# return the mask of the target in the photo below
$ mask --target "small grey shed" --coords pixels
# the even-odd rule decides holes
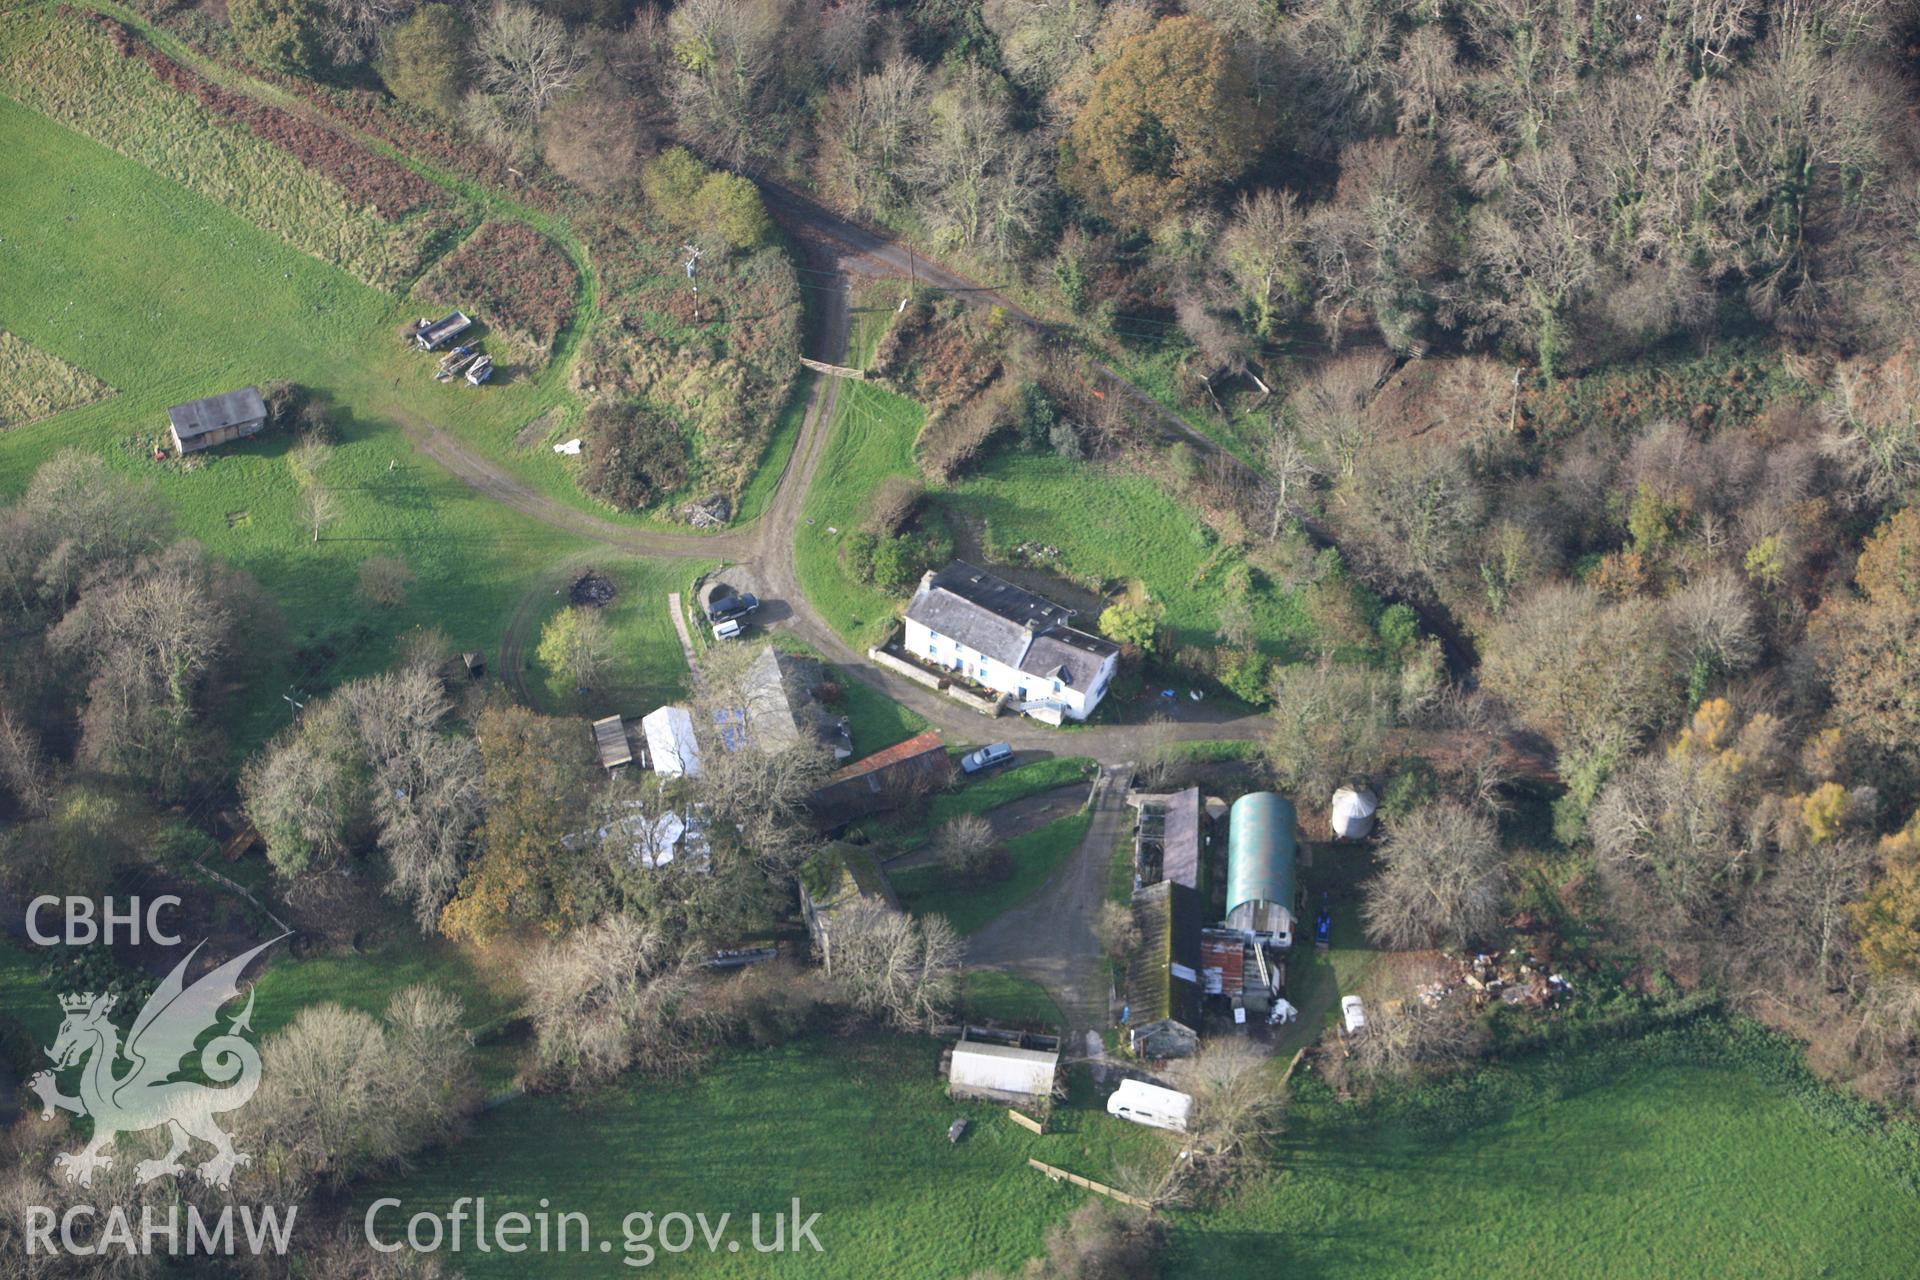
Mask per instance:
[[[264,427],[268,414],[258,387],[249,386],[241,389],[169,407],[168,414],[171,436],[178,452],[182,455],[203,450],[236,439],[254,435]]]

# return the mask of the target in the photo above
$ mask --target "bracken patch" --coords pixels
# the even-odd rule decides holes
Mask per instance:
[[[219,85],[172,60],[116,22],[101,19],[118,51],[144,61],[164,84],[193,97],[219,116],[242,124],[261,139],[281,148],[309,167],[336,181],[354,202],[368,206],[387,220],[396,220],[417,209],[446,202],[440,189],[401,163],[373,153],[348,136]]]
[[[418,297],[478,312],[487,324],[511,343],[542,359],[550,355],[556,339],[572,320],[578,278],[573,265],[559,245],[524,223],[488,222],[428,274],[419,287]]]

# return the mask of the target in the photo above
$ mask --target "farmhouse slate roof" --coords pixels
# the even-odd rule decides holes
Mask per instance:
[[[265,419],[266,411],[261,394],[254,385],[241,389],[173,406],[168,409],[169,424],[183,441],[240,424]]]
[[[1036,636],[1019,664],[1019,670],[1046,679],[1060,679],[1070,687],[1084,690],[1091,686],[1108,657],[1119,650],[1109,642],[1069,628],[1055,627]]]
[[[966,561],[955,561],[924,578],[905,614],[910,620],[1005,665],[1046,679],[1058,678],[1080,689],[1091,683],[1105,660],[1119,649],[1109,641],[1080,631],[1068,625],[1075,612],[1012,584]]]

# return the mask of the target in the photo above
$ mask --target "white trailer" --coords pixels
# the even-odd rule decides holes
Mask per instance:
[[[1107,1099],[1108,1114],[1137,1123],[1177,1132],[1186,1132],[1194,1101],[1191,1095],[1129,1078]]]

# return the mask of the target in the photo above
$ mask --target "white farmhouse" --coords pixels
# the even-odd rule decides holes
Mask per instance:
[[[1119,649],[1115,643],[1068,626],[1073,611],[1026,591],[968,563],[959,560],[924,576],[905,613],[904,649],[920,662],[958,674],[977,684],[1011,697],[1022,712],[1084,721],[1103,697],[1117,668]]]

